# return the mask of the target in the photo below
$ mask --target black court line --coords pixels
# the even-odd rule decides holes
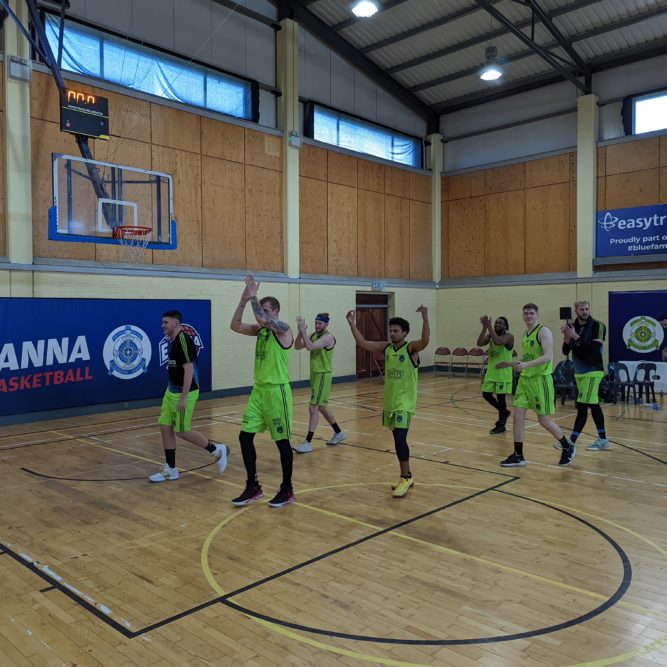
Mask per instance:
[[[40,593],[43,593],[48,592],[52,590],[56,590],[56,587],[53,585],[51,585],[39,590]]]
[[[114,478],[86,478],[62,477],[49,475],[24,467],[20,467],[20,470],[40,478],[59,481],[86,482],[106,482],[129,481],[134,481],[138,480],[145,481],[148,477],[144,475],[136,477]],[[192,472],[204,469],[216,464],[216,461],[212,461],[201,466],[190,469],[180,471],[181,474]]]
[[[275,624],[296,630],[324,636],[367,642],[398,645],[442,646],[484,644],[511,641],[530,638],[555,632],[581,624],[601,614],[622,599],[632,582],[632,569],[628,556],[616,541],[603,531],[586,520],[567,511],[544,502],[499,489],[512,480],[508,480],[482,492],[448,505],[453,505],[489,491],[496,491],[503,494],[538,504],[566,515],[583,524],[598,534],[614,548],[620,559],[623,566],[623,578],[616,591],[604,602],[592,610],[572,619],[549,626],[514,634],[458,639],[435,639],[431,640],[382,637],[359,635],[312,627],[279,619],[247,608],[230,601],[230,598],[301,567],[297,566],[226,595],[221,599],[221,603],[244,614]],[[426,516],[449,506],[444,507],[427,513],[421,516]],[[398,525],[404,525],[422,517],[418,517]],[[305,565],[320,559],[318,558],[306,561]],[[341,550],[335,550],[331,553],[336,553]]]

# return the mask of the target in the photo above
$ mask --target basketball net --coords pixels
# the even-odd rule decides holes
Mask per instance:
[[[152,230],[150,227],[136,226],[118,226],[114,228],[113,234],[114,238],[118,240],[122,248],[123,259],[126,263],[139,264],[143,262],[144,256],[144,252],[150,240]]]

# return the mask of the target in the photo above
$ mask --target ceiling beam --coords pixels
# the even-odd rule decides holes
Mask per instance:
[[[282,15],[288,15],[354,66],[387,92],[427,121],[429,132],[437,131],[438,125],[438,117],[432,108],[384,71],[377,65],[364,56],[353,46],[334,31],[304,6],[301,0],[272,0],[278,7]]]
[[[562,82],[562,78],[551,72],[517,80],[496,88],[492,91],[482,91],[466,95],[435,105],[434,109],[439,113],[444,115],[513,95],[549,85]],[[667,55],[667,38],[662,38],[654,41],[625,49],[611,56],[605,55],[591,59],[587,63],[592,73],[600,72],[651,58]]]
[[[503,14],[496,9],[490,0],[475,0],[476,3],[482,7],[499,22],[508,28],[513,35],[523,42],[546,62],[555,70],[586,94],[590,93],[590,86],[580,80],[577,76],[564,66],[556,59],[543,47],[538,44],[519,29]]]
[[[621,29],[630,25],[652,19],[667,13],[667,6],[663,6],[638,15],[626,17],[625,19],[593,28],[585,32],[577,34],[572,38],[572,42],[577,42],[586,40],[596,36]],[[417,92],[475,74],[479,67],[468,68],[424,82],[410,88],[411,92]],[[530,48],[507,57],[504,62],[514,62],[534,55]],[[558,44],[554,42],[543,46],[543,48],[547,49],[557,48]],[[438,108],[438,104],[433,108]]]
[[[279,29],[279,24],[274,20],[260,13],[247,8],[238,2],[234,2],[231,0],[211,0],[216,4],[229,9],[234,13],[236,13],[252,19],[258,22],[262,23],[275,29]]]
[[[509,30],[505,28],[500,28],[494,31],[482,34],[464,41],[449,46],[411,60],[385,69],[389,74],[393,74],[451,54],[464,49],[477,45],[486,43],[505,35],[509,34]],[[551,18],[569,13],[583,8],[601,1],[602,0],[579,0],[579,1],[553,11],[547,15]],[[532,19],[527,19],[514,24],[518,28],[523,28],[531,25]],[[362,48],[361,52],[366,52]]]
[[[419,34],[433,29],[464,16],[482,10],[477,4],[466,9],[426,23],[388,38],[360,48],[361,53],[366,54],[378,49],[389,46]],[[600,2],[603,0],[576,0],[570,4],[558,8],[546,14],[550,19]],[[396,71],[440,57],[441,51],[439,50],[408,62],[396,66]],[[479,43],[502,36],[509,33],[509,29],[501,28],[494,31],[485,33],[474,38]],[[532,20],[531,18],[517,22],[515,25],[520,28],[531,26]],[[457,16],[460,12],[461,16]]]
[[[577,51],[573,48],[572,44],[561,32],[555,25],[549,17],[540,6],[536,0],[525,0],[526,4],[533,10],[533,15],[540,19],[545,27],[557,41],[563,49],[572,60],[581,70],[588,79],[590,76],[590,72],[586,64]],[[586,84],[590,87],[590,81]]]

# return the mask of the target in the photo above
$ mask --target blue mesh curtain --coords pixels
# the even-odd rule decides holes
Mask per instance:
[[[406,136],[386,128],[356,119],[318,105],[314,105],[312,120],[312,138],[322,142],[414,167],[421,167],[421,142],[418,138]]]
[[[104,80],[163,98],[250,120],[257,120],[257,112],[253,113],[253,87],[251,82],[226,75],[131,42],[72,22],[66,22],[63,44],[62,69]],[[58,20],[48,15],[46,25],[48,39],[55,54],[58,49]]]

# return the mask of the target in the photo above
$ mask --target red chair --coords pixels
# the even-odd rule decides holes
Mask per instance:
[[[478,347],[474,347],[468,351],[468,361],[466,367],[465,376],[468,377],[468,368],[479,368],[480,375],[485,363],[486,352],[482,348]]]
[[[459,365],[464,369],[464,373],[467,374],[468,352],[467,348],[458,347],[453,350],[452,355],[450,366],[450,378],[453,374],[454,370],[457,365]]]
[[[435,349],[434,364],[434,375],[438,376],[437,375],[438,371],[438,366],[446,367],[447,371],[451,376],[451,351],[447,346],[442,346]],[[443,359],[439,359],[440,356]]]

